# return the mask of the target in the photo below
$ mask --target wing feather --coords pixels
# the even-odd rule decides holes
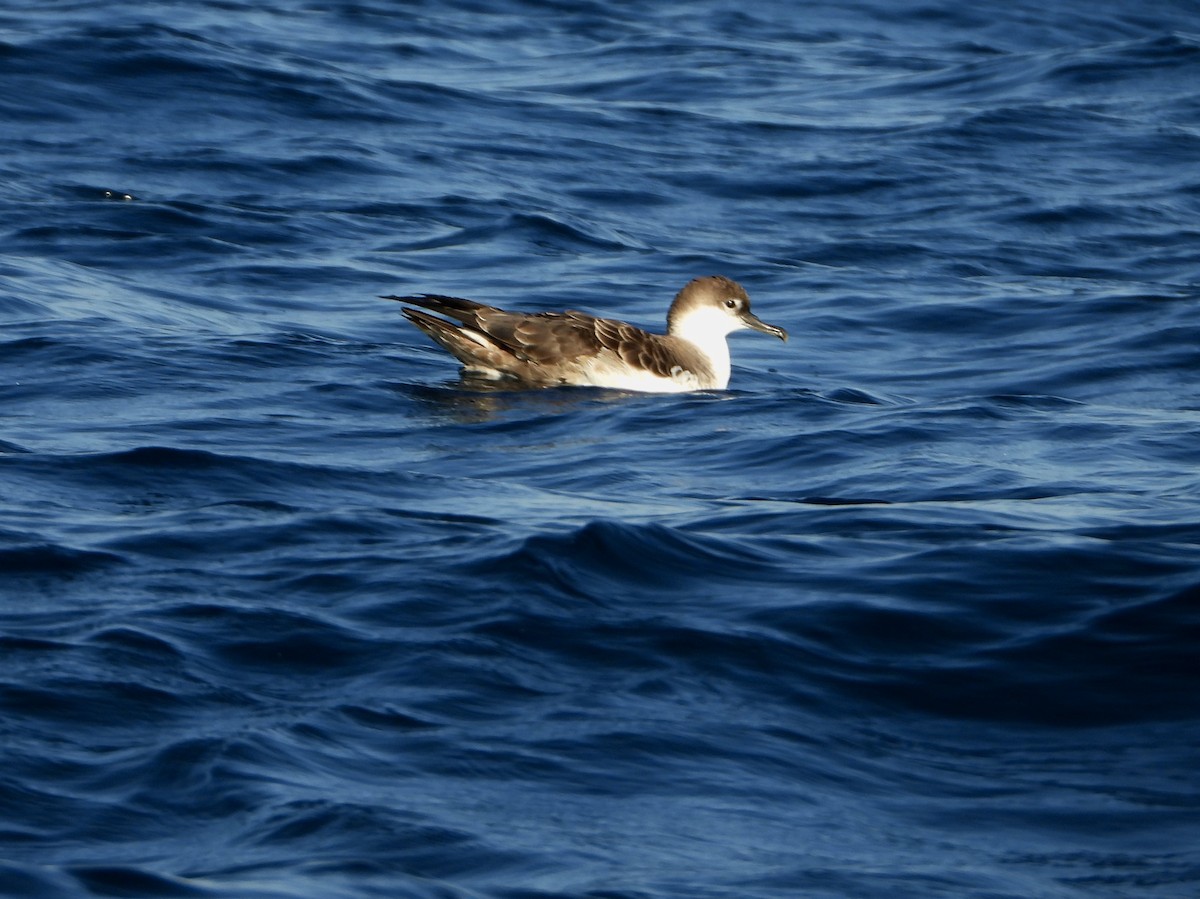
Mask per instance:
[[[509,312],[472,301],[443,295],[387,296],[386,298],[412,304],[458,321],[461,325],[439,322],[444,328],[433,324],[425,314],[404,310],[414,322],[467,364],[483,364],[530,380],[547,377],[557,379],[549,370],[566,366],[603,364],[606,358],[670,380],[684,370],[702,380],[712,375],[707,361],[691,344],[674,337],[654,334],[624,322],[591,316],[577,311],[534,313]],[[478,346],[483,335],[497,346],[490,351]],[[464,331],[476,332],[466,344]],[[549,369],[539,374],[542,365]],[[505,363],[506,354],[513,358]]]

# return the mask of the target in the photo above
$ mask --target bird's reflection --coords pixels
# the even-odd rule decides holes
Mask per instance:
[[[496,422],[514,414],[522,418],[540,414],[556,415],[574,411],[583,406],[635,401],[648,395],[626,391],[588,387],[559,386],[551,387],[533,387],[515,379],[491,379],[465,372],[439,385],[417,384],[403,385],[402,390],[436,414],[448,416],[459,422],[472,424]]]

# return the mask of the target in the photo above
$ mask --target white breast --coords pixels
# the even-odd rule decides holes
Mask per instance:
[[[714,377],[712,388],[723,389],[727,386],[731,373],[731,362],[727,339],[727,335],[740,327],[740,323],[718,308],[706,306],[694,309],[679,317],[673,324],[670,334],[694,344],[707,358]]]

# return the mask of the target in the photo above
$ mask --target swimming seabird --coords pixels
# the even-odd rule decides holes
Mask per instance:
[[[410,304],[401,310],[405,316],[461,362],[465,370],[493,379],[512,378],[535,386],[576,385],[654,392],[725,389],[732,371],[726,335],[748,328],[787,340],[785,329],[763,322],[751,312],[749,296],[741,285],[721,275],[693,279],[678,292],[667,314],[667,335],[654,334],[617,320],[594,317],[577,311],[528,313],[506,311],[469,300],[439,295],[387,296],[382,298]],[[437,318],[410,305],[437,313]]]

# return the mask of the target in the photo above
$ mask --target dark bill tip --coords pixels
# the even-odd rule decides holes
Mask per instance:
[[[750,312],[747,312],[742,315],[742,321],[751,329],[777,337],[783,341],[787,342],[788,336],[786,330],[780,327],[766,323]]]

